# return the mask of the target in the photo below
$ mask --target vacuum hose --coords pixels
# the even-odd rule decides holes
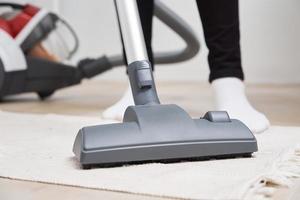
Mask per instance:
[[[174,12],[165,5],[159,0],[155,0],[154,13],[156,17],[170,28],[182,38],[186,44],[186,45],[183,49],[166,52],[154,52],[154,60],[155,64],[169,64],[181,62],[188,60],[195,56],[199,52],[200,48],[200,44],[195,33],[185,21]],[[118,55],[108,56],[104,55],[97,59],[92,59],[88,58],[80,61],[78,65],[82,71],[86,78],[90,78],[96,75],[104,72],[114,67],[121,66],[125,64],[123,57],[123,55]]]

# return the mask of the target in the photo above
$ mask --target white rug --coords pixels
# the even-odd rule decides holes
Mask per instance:
[[[198,199],[262,199],[271,197],[274,189],[266,183],[272,183],[285,186],[293,183],[291,178],[300,176],[300,152],[297,146],[300,142],[300,128],[294,127],[272,127],[269,131],[257,136],[259,144],[259,151],[254,158],[245,158],[169,164],[150,164],[103,169],[81,170],[72,153],[72,147],[75,135],[81,126],[108,123],[95,118],[89,118],[53,115],[35,115],[0,112],[0,176],[15,179],[27,180],[84,187],[145,194],[159,196]]]

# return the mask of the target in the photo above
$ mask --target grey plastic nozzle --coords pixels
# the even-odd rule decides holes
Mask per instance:
[[[160,104],[155,85],[152,71],[151,67],[150,62],[146,61],[137,61],[130,64],[129,63],[128,69],[128,73],[131,87],[135,104],[136,105],[158,104]]]

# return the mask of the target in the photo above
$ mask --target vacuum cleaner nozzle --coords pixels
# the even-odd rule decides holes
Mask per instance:
[[[140,105],[127,107],[124,117],[124,123],[111,124],[87,127],[82,128],[77,135],[73,148],[75,154],[84,168],[90,168],[93,164],[101,167],[114,166],[118,166],[125,163],[130,163],[166,161],[173,161],[189,159],[198,159],[210,157],[223,157],[248,156],[257,150],[257,143],[255,138],[249,129],[244,124],[237,120],[230,119],[226,112],[208,112],[202,119],[193,119],[182,109],[175,105]]]
[[[127,68],[135,105],[128,107],[124,114],[123,123],[103,125],[82,128],[77,135],[73,148],[74,153],[84,168],[87,168],[95,164],[98,166],[113,166],[128,163],[136,163],[154,161],[168,161],[224,156],[228,157],[250,155],[257,150],[257,143],[255,137],[251,132],[244,124],[237,120],[230,119],[226,112],[209,112],[201,119],[193,119],[182,109],[175,105],[160,105],[151,68],[151,64],[148,60],[146,53],[146,48],[139,19],[137,6],[135,0],[115,0],[116,9],[118,14],[118,18],[128,64]]]

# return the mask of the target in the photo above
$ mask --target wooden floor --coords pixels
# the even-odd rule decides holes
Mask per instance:
[[[123,83],[117,83],[98,81],[90,81],[82,83],[82,85],[59,91],[51,99],[42,102],[37,99],[36,95],[30,94],[23,95],[6,99],[0,104],[0,110],[18,112],[43,113],[52,113],[72,115],[96,116],[101,116],[101,112],[108,106],[117,100],[126,87]],[[19,200],[41,200],[63,199],[65,200],[102,199],[163,199],[162,198],[99,190],[86,189],[73,187],[13,180],[0,178],[0,199]],[[259,110],[265,113],[270,120],[272,125],[293,126],[300,126],[300,85],[247,85],[247,95],[255,107]],[[187,83],[158,83],[158,92],[163,103],[174,103],[179,105],[189,112],[193,117],[200,117],[207,111],[213,109],[212,104],[212,93],[208,84],[185,82]],[[300,181],[296,180],[295,186],[290,189],[278,189],[275,199],[300,199]]]

